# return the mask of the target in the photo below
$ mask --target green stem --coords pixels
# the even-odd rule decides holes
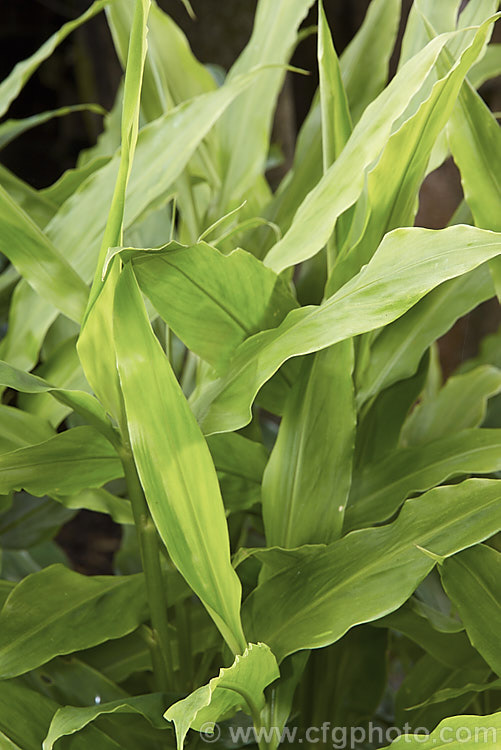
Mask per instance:
[[[137,531],[149,605],[153,639],[151,645],[153,667],[158,689],[165,691],[172,690],[174,685],[174,674],[172,664],[172,654],[167,615],[167,605],[164,580],[161,569],[159,539],[156,528],[150,514],[131,451],[128,445],[122,452],[121,458]]]

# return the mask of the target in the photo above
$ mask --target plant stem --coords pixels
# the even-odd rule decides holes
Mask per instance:
[[[150,514],[137,472],[134,460],[129,445],[122,452],[121,458],[138,537],[141,557],[146,583],[153,637],[151,647],[153,667],[156,681],[159,689],[165,691],[172,690],[174,685],[174,674],[172,664],[172,653],[167,615],[167,603],[163,576],[161,568],[159,540],[156,528]]]

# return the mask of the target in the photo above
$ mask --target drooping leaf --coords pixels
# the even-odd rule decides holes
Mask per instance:
[[[165,696],[160,693],[153,693],[145,695],[103,703],[89,707],[80,707],[66,706],[57,710],[51,722],[48,733],[43,742],[42,750],[51,750],[59,738],[78,732],[101,715],[110,714],[136,714],[147,720],[150,724],[158,729],[165,729],[166,725],[162,718],[162,714],[165,704]]]
[[[15,202],[4,188],[0,186],[0,219],[1,235],[0,250],[5,255],[40,296],[48,301],[73,320],[80,321],[87,303],[88,289],[84,281],[52,244],[43,232]]]
[[[414,374],[424,353],[433,342],[448,331],[455,321],[494,295],[494,288],[487,267],[482,266],[471,273],[444,283],[434,290],[400,318],[383,329],[371,348],[371,355],[366,368],[361,377],[357,394],[357,403],[360,408],[370,397],[395,383]]]
[[[469,474],[489,474],[501,470],[501,430],[469,429],[464,431],[448,433],[446,437],[435,440],[416,447],[402,448],[390,453],[382,459],[366,466],[354,478],[346,513],[345,531],[370,525],[390,518],[398,509],[403,500],[413,492],[422,492],[453,477]]]
[[[403,445],[416,445],[438,439],[465,429],[481,425],[486,413],[488,399],[501,391],[501,371],[494,367],[485,364],[466,373],[452,376],[434,398],[425,399],[416,406],[403,428],[401,441]]]
[[[501,568],[501,554],[494,549],[485,545],[480,545],[456,556],[445,562],[441,573],[444,588],[457,608],[472,643],[495,672],[501,677],[501,664],[499,642],[499,619],[501,611],[501,596],[499,572]]]
[[[37,69],[42,62],[49,58],[57,47],[71,32],[96,15],[105,7],[110,0],[96,0],[80,17],[65,24],[57,31],[31,56],[16,65],[8,76],[0,83],[0,118],[6,112],[25,84]]]
[[[102,488],[88,488],[71,495],[55,493],[51,493],[52,497],[58,502],[66,508],[75,509],[84,509],[107,514],[118,524],[125,524],[132,525],[134,522],[130,501],[126,499],[116,496]]]
[[[252,638],[266,637],[278,660],[298,650],[325,646],[336,641],[354,625],[374,620],[400,607],[434,566],[434,561],[420,550],[418,546],[445,558],[490,536],[500,528],[499,503],[500,492],[497,480],[472,479],[455,486],[436,488],[416,499],[407,501],[398,519],[390,525],[353,532],[323,549],[307,551],[302,562],[297,559],[302,550],[291,551],[291,564],[258,586],[245,602],[244,621]]]
[[[0,405],[0,453],[8,452],[23,447],[44,441],[50,438],[54,435],[54,431],[46,421],[35,415],[29,414],[18,408],[4,405]]]
[[[420,611],[415,597],[399,609],[374,623],[376,627],[389,627],[401,633],[416,643],[435,659],[451,669],[464,668],[476,668],[482,666],[482,660],[479,655],[471,645],[464,631],[449,633],[440,632],[433,627],[430,621],[425,618]]]
[[[81,415],[114,444],[117,442],[117,436],[100,403],[88,393],[81,391],[55,387],[39,377],[22,371],[5,362],[0,361],[0,384],[24,393],[49,393]]]
[[[0,673],[3,679],[22,674],[43,664],[56,656],[92,646],[110,639],[119,637],[135,629],[145,618],[145,599],[144,580],[142,575],[116,577],[112,576],[83,576],[60,565],[52,565],[18,583],[9,596],[0,613]]]
[[[206,433],[235,430],[250,420],[250,405],[259,389],[287,359],[322,349],[343,340],[388,324],[400,316],[432,289],[447,280],[468,272],[501,252],[500,235],[460,225],[437,232],[415,228],[395,230],[386,236],[369,264],[353,279],[318,307],[310,306],[292,311],[277,328],[253,336],[238,347],[227,373],[219,379],[214,375],[200,386],[193,396],[193,408]]]
[[[23,489],[37,496],[48,494],[71,494],[87,488],[100,487],[107,482],[122,476],[123,471],[121,463],[116,451],[106,438],[90,426],[81,426],[58,434],[40,443],[5,453],[0,456],[0,492],[5,493]]]
[[[178,750],[182,750],[185,738],[189,728],[199,729],[203,726],[206,732],[210,723],[215,723],[221,718],[227,718],[241,709],[252,715],[254,721],[259,721],[259,714],[265,704],[264,689],[280,675],[274,655],[265,643],[249,644],[241,656],[237,655],[234,662],[230,667],[221,669],[219,675],[184,699],[174,704],[165,712],[164,717],[175,724]]]
[[[54,118],[61,117],[75,112],[86,111],[92,112],[96,114],[105,114],[105,110],[99,105],[95,104],[78,104],[68,106],[34,115],[20,120],[6,120],[0,124],[0,149],[4,148],[10,142],[23,133],[30,129],[46,122]]]
[[[162,349],[151,329],[132,268],[129,263],[120,276],[115,299],[114,333],[118,367],[134,457],[152,516],[171,558],[190,586],[203,602],[235,653],[240,652],[244,640],[240,622],[240,582],[230,563],[228,532],[222,500],[213,463],[207,446]],[[138,388],[147,400],[137,401]]]

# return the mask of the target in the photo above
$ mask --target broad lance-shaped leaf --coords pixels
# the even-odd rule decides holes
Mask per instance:
[[[227,373],[218,379],[215,375],[205,380],[192,396],[193,408],[205,432],[230,431],[240,428],[250,420],[250,407],[259,389],[288,358],[320,350],[345,339],[386,325],[402,315],[432,289],[447,280],[466,273],[501,253],[501,235],[465,226],[457,226],[438,231],[413,228],[396,230],[386,236],[369,264],[354,278],[318,307],[310,306],[292,311],[277,328],[254,335],[238,347]]]
[[[402,446],[417,445],[444,437],[464,429],[480,426],[485,418],[488,399],[501,392],[501,369],[488,365],[484,365],[462,374],[452,376],[435,397],[424,398],[414,409],[403,426],[401,440]]]
[[[248,75],[238,77],[217,90],[193,99],[144,127],[139,133],[133,168],[127,190],[124,229],[129,227],[157,200],[165,195],[179,176],[196,149],[225,109],[234,98],[262,74],[258,70]],[[100,242],[104,231],[118,171],[119,153],[108,164],[90,175],[77,192],[66,201],[45,229],[47,235],[85,281],[90,281],[95,271]],[[2,343],[2,357],[18,367],[29,369],[36,363],[40,346],[49,327],[57,316],[57,311],[48,303],[40,299],[23,281],[17,288],[22,294],[10,316],[8,332]],[[33,318],[27,325],[26,321],[28,314]]]
[[[132,632],[145,618],[146,606],[143,574],[131,576],[84,576],[70,570],[63,565],[55,564],[23,579],[11,592],[0,613],[0,676],[4,679],[25,673],[45,663],[57,655],[71,653]]]
[[[106,438],[89,425],[73,428],[56,435],[41,443],[25,447],[0,455],[0,493],[6,494],[12,491],[23,489],[37,496],[48,494],[71,494],[87,488],[100,487],[107,482],[122,476],[123,472],[122,465],[115,449]]]
[[[347,341],[304,360],[300,375],[290,392],[275,444],[264,474],[262,490],[263,514],[267,545],[289,548],[311,543],[328,543],[340,536],[351,479],[351,470],[355,438],[356,416],[353,385],[351,377],[354,358],[352,341]]]
[[[341,155],[302,203],[287,234],[270,251],[265,260],[266,265],[279,272],[316,254],[327,242],[338,218],[358,200],[365,182],[365,171],[378,157],[385,146],[396,122],[404,115],[410,103],[418,94],[425,99],[429,98],[428,76],[435,68],[441,51],[454,34],[444,34],[432,41],[405,65],[383,92],[366,110]],[[462,34],[463,54],[452,70],[454,77],[464,75],[479,54],[492,22],[487,22],[478,29],[473,41],[467,31]]]
[[[37,293],[70,318],[78,322],[81,320],[87,303],[88,286],[30,217],[29,217],[0,185],[0,250],[12,263]]]
[[[65,24],[46,41],[34,54],[16,65],[8,76],[0,85],[0,117],[4,115],[25,84],[43,61],[49,58],[57,47],[70,33],[102,10],[110,0],[97,0],[78,18]]]
[[[221,214],[233,206],[253,184],[264,168],[269,146],[269,137],[277,98],[283,83],[285,72],[283,67],[287,63],[297,36],[297,31],[314,0],[259,0],[251,39],[228,73],[228,83],[235,81],[240,75],[249,73],[259,65],[274,65],[278,68],[269,70],[235,101],[224,114],[216,127],[220,142],[223,180],[220,201]]]
[[[267,645],[263,643],[250,643],[242,655],[237,655],[231,667],[221,669],[218,676],[211,679],[209,683],[199,688],[186,698],[174,704],[165,712],[164,718],[175,723],[178,750],[182,750],[185,738],[190,728],[197,730],[203,728],[207,732],[209,724],[214,724],[221,718],[228,718],[239,710],[243,710],[252,716],[255,721],[259,722],[259,715],[265,704],[264,689],[281,675],[275,657]]]
[[[391,517],[410,493],[427,490],[453,477],[468,474],[489,474],[501,470],[501,430],[491,429],[468,429],[416,447],[402,448],[388,454],[383,458],[364,467],[354,478],[346,511],[345,531],[381,522]]]
[[[161,248],[144,250],[124,248],[119,251],[123,260],[131,259],[135,274],[142,291],[147,295],[158,312],[188,348],[217,368],[227,364],[236,347],[247,338],[264,329],[276,327],[297,304],[284,280],[247,252],[238,249],[226,256],[203,241],[191,247],[171,242]],[[118,250],[114,250],[107,256],[111,259]]]
[[[165,729],[166,725],[162,718],[162,714],[165,704],[165,696],[161,693],[150,693],[152,694],[119,699],[89,707],[82,707],[66,706],[57,710],[51,722],[48,733],[43,742],[42,750],[52,750],[56,742],[62,737],[77,733],[100,716],[110,714],[133,714],[144,717],[150,724],[158,729]]]
[[[414,374],[424,353],[433,343],[450,329],[455,321],[494,295],[494,288],[487,264],[463,276],[447,281],[439,286],[401,317],[383,329],[372,345],[369,361],[358,383],[357,404],[359,408],[371,397],[386,388]]]
[[[150,326],[139,289],[131,265],[127,264],[120,276],[115,298],[114,333],[118,367],[134,457],[152,517],[174,563],[206,607],[233,651],[237,653],[246,648],[240,620],[241,584],[230,562],[229,540],[223,504],[216,474],[209,450],[167,359]],[[143,398],[138,402],[137,393],[143,393]]]
[[[478,748],[485,748],[489,750],[496,750],[500,747],[499,740],[501,729],[501,712],[489,715],[462,715],[444,719],[429,735],[418,734],[414,735],[406,734],[399,737],[387,747],[393,750],[435,750],[443,748],[450,750],[478,750]]]
[[[447,593],[456,607],[472,643],[495,672],[501,677],[501,638],[499,625],[501,613],[501,554],[493,548],[482,545],[463,552],[444,562],[440,570],[443,584]]]
[[[243,608],[244,622],[253,640],[265,638],[279,661],[298,650],[309,648],[320,648],[336,641],[354,625],[378,619],[400,607],[436,564],[420,547],[442,557],[448,557],[493,535],[501,528],[501,516],[499,509],[501,491],[497,480],[471,479],[458,485],[436,488],[418,498],[407,501],[398,519],[390,525],[353,532],[322,549],[306,548],[303,562],[299,559],[302,548],[290,552],[291,564],[258,586],[247,599]]]
[[[82,416],[104,435],[116,446],[118,437],[99,401],[89,394],[83,391],[56,387],[38,376],[17,369],[6,362],[0,361],[0,386],[8,387],[23,393],[35,394],[40,393],[47,393]]]

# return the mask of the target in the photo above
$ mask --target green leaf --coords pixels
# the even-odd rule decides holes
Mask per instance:
[[[54,351],[47,355],[42,364],[38,366],[33,374],[56,386],[61,389],[67,390],[78,390],[85,391],[90,388],[85,378],[76,350],[76,336],[71,336],[56,347]],[[34,393],[30,394],[19,394],[17,401],[19,407],[46,420],[55,428],[73,411],[71,405],[63,403],[49,393]]]
[[[428,735],[403,735],[396,739],[389,747],[399,750],[403,748],[429,750],[446,746],[450,750],[476,750],[480,747],[495,748],[498,743],[498,737],[501,730],[501,712],[492,715],[482,716],[455,716],[443,720],[435,730]]]
[[[494,288],[487,267],[483,266],[466,275],[443,283],[400,318],[383,329],[371,347],[371,355],[367,366],[360,379],[356,405],[361,406],[372,396],[395,383],[414,374],[424,353],[433,343],[450,329],[455,321],[494,295]]]
[[[24,489],[32,494],[39,496],[47,494],[71,494],[87,488],[99,487],[107,482],[122,476],[123,470],[119,457],[110,442],[93,428],[88,426],[81,426],[58,434],[41,443],[28,446],[0,455],[0,492],[5,494],[14,490]]]
[[[499,620],[501,613],[501,589],[500,584],[501,554],[491,547],[481,545],[462,553],[445,562],[441,574],[444,587],[457,609],[472,643],[495,672],[501,677],[501,670]]]
[[[0,186],[0,251],[7,256],[20,273],[41,296],[70,318],[78,322],[82,317],[87,303],[88,289],[84,281],[40,229],[9,195],[4,188]]]
[[[0,385],[9,387],[24,393],[49,393],[57,399],[85,418],[113,444],[117,445],[117,436],[100,403],[91,395],[82,391],[59,388],[48,383],[40,377],[22,371],[5,362],[0,361]]]
[[[53,565],[24,579],[13,589],[0,613],[0,674],[2,679],[22,674],[45,663],[57,655],[70,653],[126,634],[135,629],[144,619],[146,601],[143,575],[117,577],[111,576],[83,576],[60,565]]]
[[[264,474],[262,491],[263,515],[268,546],[296,547],[302,544],[331,542],[340,535],[351,482],[351,470],[355,438],[356,417],[352,376],[354,358],[352,341],[346,341],[306,359],[287,400],[277,439]]]
[[[451,38],[452,34],[444,34],[430,42],[428,46],[406,64],[382,93],[366,110],[341,155],[302,203],[287,234],[269,252],[265,261],[266,265],[278,272],[315,255],[327,242],[340,215],[357,201],[364,186],[366,170],[380,155],[397,123],[406,116],[411,101],[415,110],[418,101],[428,101],[435,96],[437,89],[432,89],[431,95],[427,83],[429,74],[435,70],[441,51]],[[463,33],[463,53],[444,81],[438,83],[438,90],[444,85],[458,89],[468,69],[478,56],[493,22],[489,21],[479,27],[472,42],[470,34]]]
[[[0,517],[0,545],[3,549],[24,550],[30,549],[52,539],[58,532],[63,525],[73,517],[75,513],[48,498],[35,498],[20,492],[15,496],[11,508]]]
[[[445,688],[462,688],[470,682],[480,682],[488,679],[491,673],[487,665],[482,669],[477,668],[471,669],[464,666],[454,669],[448,668],[425,653],[412,667],[404,679],[395,697],[395,718],[397,725],[402,726],[407,723],[409,733],[423,727],[435,727],[442,719],[464,712],[472,702],[474,694],[463,694],[440,704],[424,706],[417,708],[412,707],[427,700],[429,696]]]
[[[430,34],[425,23],[423,15],[438,33],[450,32],[456,29],[458,16],[461,0],[443,0],[439,4],[432,0],[424,0],[423,2],[413,3],[405,29],[399,63],[399,68],[426,46],[430,39]]]
[[[42,750],[51,750],[59,738],[78,732],[101,715],[108,714],[136,714],[143,717],[153,726],[163,730],[166,726],[162,718],[165,702],[165,696],[161,693],[153,693],[148,695],[136,696],[132,698],[117,700],[89,707],[80,707],[66,706],[57,710],[51,722],[48,733],[43,742]]]
[[[105,110],[99,104],[79,104],[68,106],[34,115],[20,120],[7,120],[0,124],[0,149],[4,148],[10,142],[23,133],[30,129],[46,122],[54,118],[77,112],[86,111],[98,114],[105,114]]]
[[[355,475],[346,512],[345,531],[378,523],[391,517],[410,493],[424,491],[453,477],[469,474],[489,474],[501,470],[501,430],[469,429],[458,433],[452,432],[445,437],[414,447],[402,448],[388,454],[384,458],[367,465],[361,472]]]
[[[0,118],[6,112],[25,84],[37,69],[42,62],[49,58],[60,43],[74,30],[93,17],[103,9],[110,0],[97,0],[88,8],[86,12],[76,19],[65,24],[56,32],[31,56],[15,66],[8,77],[4,79],[0,85]]]
[[[499,505],[500,491],[497,480],[473,479],[456,486],[436,488],[418,498],[407,501],[398,519],[390,525],[353,532],[323,549],[306,549],[303,562],[297,559],[301,549],[291,552],[291,565],[270,577],[249,596],[244,605],[244,621],[253,639],[266,637],[278,660],[300,649],[321,647],[336,641],[354,625],[377,619],[400,607],[434,566],[434,562],[419,550],[416,545],[427,548],[445,558],[494,534],[500,526]]]
[[[35,415],[29,414],[17,408],[1,404],[0,407],[0,453],[8,452],[23,447],[44,441],[50,438],[54,435],[54,431],[48,423],[44,420]]]
[[[50,199],[32,187],[15,175],[3,165],[0,165],[0,183],[9,194],[40,228],[44,228],[53,216],[57,210],[57,205],[52,203]]]
[[[220,213],[224,213],[238,203],[263,171],[268,151],[271,127],[277,98],[283,83],[285,67],[296,41],[298,27],[314,0],[259,0],[251,39],[229,72],[225,84],[230,86],[241,74],[247,74],[259,65],[272,65],[280,67],[274,70],[268,70],[227,109],[217,126],[221,151],[220,160],[223,179],[219,201]]]
[[[132,269],[129,263],[120,276],[115,299],[114,333],[118,367],[133,453],[150,511],[171,558],[190,586],[203,602],[232,649],[238,654],[244,641],[240,620],[240,581],[231,566],[228,533],[222,500],[213,463],[207,446],[162,349],[152,331]],[[145,394],[143,399],[137,400],[137,392]]]
[[[501,44],[490,43],[487,48],[484,55],[472,68],[469,73],[468,77],[472,85],[475,89],[479,89],[483,84],[491,79],[501,75]]]
[[[68,200],[87,179],[91,175],[96,172],[108,163],[116,149],[114,147],[111,154],[99,155],[85,163],[84,165],[66,170],[56,182],[40,191],[39,195],[55,204],[56,209],[54,213],[60,208],[65,201]]]
[[[421,103],[416,112],[403,123],[389,138],[375,166],[367,170],[364,196],[366,203],[365,210],[366,216],[361,236],[356,238],[354,246],[347,249],[334,269],[327,288],[330,294],[361,269],[370,259],[385,233],[402,226],[412,226],[417,212],[419,191],[425,176],[434,144],[446,124],[453,109],[466,72],[474,56],[478,56],[483,38],[481,35],[476,44],[461,58],[461,62],[449,69],[445,65],[441,72],[442,78],[436,82],[426,100]],[[490,230],[497,228],[489,225]]]
[[[391,614],[374,622],[375,627],[389,627],[401,633],[416,643],[439,662],[453,669],[462,668],[474,668],[482,665],[482,661],[478,654],[472,646],[464,632],[445,633],[436,630],[428,619],[420,611],[417,600],[412,599],[402,607]]]
[[[357,123],[366,108],[380,93],[384,88],[388,79],[390,59],[396,39],[399,25],[401,0],[372,0],[369,6],[362,25],[342,54],[340,61],[343,80],[348,97],[352,119]]]
[[[485,418],[488,399],[501,391],[501,370],[488,365],[483,365],[463,374],[452,376],[434,398],[426,398],[417,405],[407,420],[402,431],[402,445],[417,445],[444,437],[464,429],[480,426]]]
[[[164,717],[175,724],[178,750],[182,750],[189,727],[199,731],[203,726],[207,732],[207,726],[218,721],[222,718],[228,718],[239,710],[243,710],[252,715],[253,719],[259,722],[259,715],[265,704],[264,689],[280,675],[275,658],[267,645],[263,643],[249,644],[241,656],[237,655],[231,667],[221,669],[219,675],[184,699],[174,704],[165,712]]]
[[[346,144],[352,132],[352,127],[347,98],[342,80],[339,62],[334,46],[322,2],[319,2],[319,16],[318,49],[317,53],[319,69],[319,81],[322,128],[323,166],[325,172],[336,160]]]
[[[236,347],[247,338],[264,329],[276,327],[297,304],[284,281],[247,252],[238,249],[226,256],[202,241],[191,247],[172,242],[158,249],[140,250],[125,248],[119,251],[124,260],[131,258],[135,275],[142,290],[149,298],[157,311],[188,348],[217,368],[221,368],[228,362]]]
[[[0,681],[0,746],[6,750],[40,750],[54,711],[58,709],[58,704],[47,697],[31,689],[17,681]]]
[[[75,494],[66,495],[51,493],[54,499],[65,507],[72,509],[84,509],[107,514],[118,524],[125,524],[132,525],[134,522],[130,501],[126,499],[116,496],[104,489],[95,489],[86,488]]]
[[[141,87],[147,48],[147,21],[151,0],[137,0],[134,6],[134,16],[131,27],[123,94],[121,128],[121,143],[118,170],[100,249],[89,298],[77,346],[78,354],[87,379],[101,402],[112,416],[118,421],[122,406],[113,343],[112,316],[114,294],[118,271],[116,267],[109,274],[108,283],[103,286],[105,260],[109,247],[122,244],[123,238],[126,192],[131,172],[138,135]]]
[[[217,473],[225,506],[227,513],[251,507],[255,504],[261,502],[261,483],[268,456],[266,450],[263,445],[246,438],[236,433],[211,435],[207,441]]]
[[[415,228],[396,230],[386,236],[369,264],[352,280],[318,307],[310,306],[292,311],[277,328],[253,336],[238,347],[227,373],[219,379],[214,374],[198,388],[193,397],[193,408],[206,433],[235,430],[250,420],[250,405],[259,389],[287,359],[322,349],[343,340],[388,324],[400,316],[434,287],[447,280],[468,272],[501,252],[500,235],[464,226],[458,226],[437,232]]]
[[[501,679],[494,679],[489,682],[485,682],[480,684],[470,683],[458,688],[444,688],[436,692],[425,701],[417,705],[412,707],[413,709],[434,704],[443,702],[472,693],[482,693],[491,690],[497,691],[501,689]]]

